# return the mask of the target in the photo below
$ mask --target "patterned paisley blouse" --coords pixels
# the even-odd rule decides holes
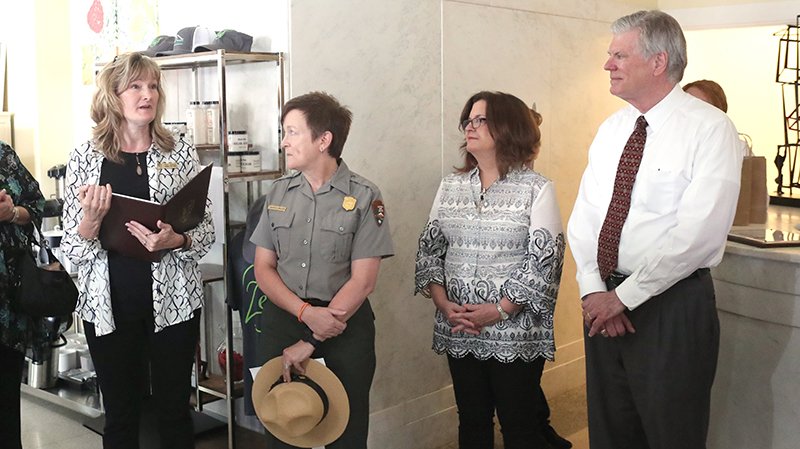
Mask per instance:
[[[98,239],[86,240],[78,232],[78,227],[83,215],[78,198],[78,187],[87,184],[97,184],[100,178],[104,156],[94,148],[90,141],[72,151],[67,165],[65,202],[63,216],[65,235],[60,246],[63,252],[77,268],[79,296],[76,312],[80,318],[94,324],[97,337],[108,334],[115,330],[109,281],[108,252],[102,248]],[[191,246],[186,250],[178,249],[166,252],[160,262],[152,264],[153,276],[152,290],[153,296],[153,313],[156,333],[168,326],[189,320],[195,310],[201,307],[203,302],[203,293],[198,260],[207,253],[215,239],[213,222],[211,216],[211,203],[207,200],[204,219],[197,227],[187,232],[191,239]],[[184,141],[178,141],[174,149],[168,152],[162,151],[153,146],[147,152],[147,169],[151,200],[162,203],[169,199],[200,171],[197,152]]]
[[[449,300],[459,304],[498,303],[503,296],[524,308],[509,319],[484,328],[478,336],[461,333],[451,333],[451,326],[438,309],[435,314],[433,348],[435,352],[459,358],[469,354],[481,360],[494,358],[502,362],[510,362],[518,358],[529,362],[540,356],[553,361],[555,350],[553,327],[553,315],[562,271],[565,243],[553,183],[530,169],[511,170],[505,179],[496,181],[482,196],[478,168],[470,172],[450,175],[442,180],[426,226],[420,238],[416,261],[415,292],[430,297],[429,286],[432,282],[445,286]]]
[[[14,269],[14,261],[17,253],[28,249],[28,243],[32,238],[33,227],[16,225],[8,222],[0,222],[0,342],[23,353],[27,348],[49,344],[40,320],[35,320],[25,315],[17,314],[10,310],[9,302],[14,292],[14,286],[18,281],[18,276]],[[45,201],[38,183],[20,161],[15,151],[4,142],[0,141],[0,189],[4,189],[12,198],[15,205],[26,208],[32,218],[32,223],[37,226],[41,224],[43,210]]]

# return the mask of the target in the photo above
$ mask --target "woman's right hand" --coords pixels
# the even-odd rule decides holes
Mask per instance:
[[[339,317],[346,315],[346,311],[330,307],[322,307],[308,306],[302,314],[302,321],[311,329],[313,333],[320,337],[322,341],[338,336],[343,332],[347,326],[345,322],[341,321]]]
[[[96,238],[99,233],[100,225],[104,217],[110,208],[112,192],[110,184],[104,186],[96,185],[84,185],[78,188],[78,197],[83,213],[83,217],[79,227],[79,231],[84,238],[91,239]]]

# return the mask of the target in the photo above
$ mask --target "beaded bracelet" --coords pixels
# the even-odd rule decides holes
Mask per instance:
[[[17,206],[14,206],[12,209],[12,214],[13,214],[11,219],[9,222],[12,224],[16,224],[19,218],[19,212]]]

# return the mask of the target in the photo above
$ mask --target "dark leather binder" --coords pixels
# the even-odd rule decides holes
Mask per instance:
[[[142,199],[114,193],[112,197],[110,209],[102,221],[99,237],[101,245],[104,249],[142,260],[153,262],[159,262],[163,252],[150,252],[126,229],[125,222],[137,221],[154,232],[158,232],[157,222],[160,220],[171,225],[176,233],[183,233],[197,226],[203,218],[212,168],[211,164],[202,170],[180,190],[164,204]]]

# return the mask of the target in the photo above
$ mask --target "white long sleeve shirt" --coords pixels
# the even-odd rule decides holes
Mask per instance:
[[[677,84],[666,97],[644,114],[648,124],[647,137],[642,160],[631,195],[631,208],[621,234],[617,271],[631,276],[615,290],[621,301],[631,310],[664,291],[699,268],[716,266],[721,261],[727,234],[735,212],[739,189],[742,159],[736,128],[724,113],[712,106],[685,93]],[[623,149],[641,113],[631,105],[612,115],[601,125],[589,150],[589,159],[568,225],[568,240],[577,265],[577,278],[581,296],[608,289],[600,277],[597,262],[597,246],[598,236],[611,199],[617,167]]]

